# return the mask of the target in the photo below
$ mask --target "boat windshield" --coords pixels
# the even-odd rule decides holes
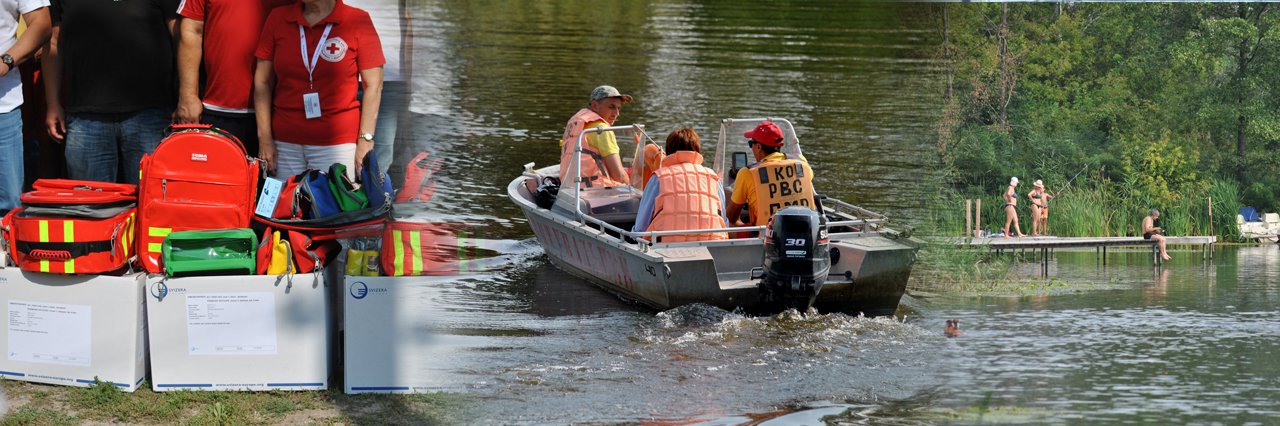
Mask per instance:
[[[781,118],[729,118],[721,121],[720,131],[713,156],[714,160],[714,170],[720,177],[726,189],[731,189],[738,170],[756,162],[744,134],[766,120],[774,122],[784,134],[784,146],[782,150],[789,158],[799,158],[801,153],[798,138],[791,122]]]

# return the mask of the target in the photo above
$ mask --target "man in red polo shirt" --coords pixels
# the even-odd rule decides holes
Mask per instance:
[[[278,176],[294,175],[308,169],[328,169],[332,163],[348,164],[348,173],[352,173],[362,165],[363,158],[374,146],[374,128],[381,96],[384,59],[380,41],[368,13],[344,4],[339,0],[303,0],[298,5],[273,9],[264,26],[255,55],[257,59],[254,95],[260,145],[260,157],[267,160]],[[364,92],[363,103],[356,97],[362,83]]]
[[[250,155],[256,156],[258,151],[256,121],[251,102],[253,84],[254,50],[257,46],[261,28],[270,10],[276,7],[294,3],[294,0],[184,0],[179,6],[180,24],[180,39],[178,51],[179,97],[175,118],[178,123],[208,123],[230,132],[243,142]],[[205,78],[203,97],[199,89],[202,59]]]

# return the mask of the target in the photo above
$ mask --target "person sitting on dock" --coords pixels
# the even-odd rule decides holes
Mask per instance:
[[[727,209],[727,218],[731,225],[738,224],[743,206],[749,207],[750,221],[743,223],[753,226],[766,226],[776,211],[789,206],[801,206],[816,210],[815,193],[812,183],[813,177],[812,169],[804,158],[792,159],[781,151],[784,144],[784,136],[780,128],[770,121],[765,121],[744,134],[757,162],[741,169],[737,173],[733,191]]]
[[[1048,232],[1045,228],[1045,220],[1047,216],[1048,202],[1053,196],[1047,193],[1041,180],[1036,180],[1033,184],[1033,190],[1028,193],[1032,210],[1032,237],[1039,236]]]
[[[591,93],[588,107],[580,109],[568,122],[560,142],[561,153],[560,170],[560,177],[562,184],[570,179],[574,162],[574,147],[580,134],[587,129],[608,127],[613,125],[620,115],[622,106],[631,102],[633,98],[629,95],[621,94],[614,86],[603,85],[595,88]],[[581,156],[581,169],[582,187],[595,187],[618,186],[631,184],[627,169],[623,165],[615,134],[610,132],[588,134],[584,139]],[[645,164],[649,166],[641,176],[646,181],[661,162],[661,151],[654,145],[645,145]]]
[[[1011,233],[1011,229],[1016,231],[1019,238],[1025,236],[1020,229],[1018,222],[1018,216],[1016,208],[1017,202],[1017,195],[1015,190],[1019,182],[1018,177],[1012,177],[1009,185],[1003,195],[1005,203],[1004,207],[1006,214],[1006,224],[1002,231],[1003,235],[1007,238],[1012,237]]]
[[[1157,242],[1159,253],[1162,259],[1166,261],[1171,259],[1166,250],[1166,239],[1162,234],[1162,228],[1154,226],[1155,221],[1160,217],[1160,212],[1153,208],[1148,215],[1143,218],[1142,225],[1143,238],[1146,240],[1153,240]]]
[[[633,232],[715,229],[727,226],[724,214],[724,193],[718,174],[713,170],[703,165],[700,138],[692,128],[680,128],[669,134],[666,140],[665,156],[660,167],[646,185],[640,203]],[[657,238],[656,242],[670,242],[720,240],[728,238],[725,232],[703,234],[662,236]]]

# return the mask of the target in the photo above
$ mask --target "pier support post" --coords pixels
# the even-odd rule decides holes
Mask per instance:
[[[964,239],[977,238],[976,227],[973,227],[971,220],[972,211],[971,200],[968,199],[964,200],[965,212],[965,230],[963,234]]]
[[[974,228],[980,231],[982,227],[981,216],[982,203],[981,199],[975,199],[975,207]]]
[[[1048,276],[1048,258],[1047,254],[1048,252],[1048,248],[1041,248],[1042,277],[1047,278]]]

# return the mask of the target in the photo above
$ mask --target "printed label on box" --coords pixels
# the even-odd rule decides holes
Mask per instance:
[[[9,300],[8,305],[8,360],[89,367],[91,363],[92,339],[91,341],[92,311],[91,306]]]
[[[188,338],[189,355],[275,355],[277,351],[277,336],[274,294],[266,292],[248,293],[211,293],[186,295]]]

